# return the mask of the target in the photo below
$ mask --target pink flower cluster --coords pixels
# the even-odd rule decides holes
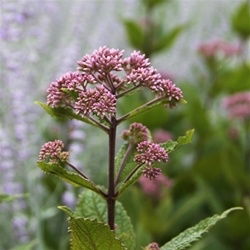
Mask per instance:
[[[50,141],[44,144],[41,149],[39,155],[39,161],[44,161],[53,163],[57,163],[59,161],[66,162],[69,156],[69,153],[65,151],[63,151],[64,146],[63,142],[59,140],[54,140],[56,141]]]
[[[139,183],[141,187],[143,192],[147,195],[151,196],[153,198],[160,198],[164,190],[164,189],[169,188],[173,185],[173,181],[163,174],[161,173],[156,176],[155,179],[147,180],[149,179],[145,176],[141,176],[139,180]]]
[[[101,74],[106,74],[113,70],[116,71],[122,71],[123,57],[124,50],[115,49],[111,49],[104,46],[105,47],[101,47],[98,49],[93,51],[93,52],[94,53],[85,55],[82,59],[77,62],[79,66],[78,69],[79,71],[88,72],[93,72],[93,73],[97,72]]]
[[[92,82],[94,81],[93,77],[86,75],[81,74],[77,72],[69,72],[64,75],[59,79],[56,81],[51,83],[47,91],[48,95],[47,96],[47,104],[54,108],[54,107],[65,106],[71,103],[71,99],[69,95],[65,90],[71,90],[69,91],[80,89],[85,89],[88,82]]]
[[[221,53],[224,56],[228,57],[240,54],[241,53],[241,49],[240,46],[235,45],[227,43],[227,42],[219,40],[215,40],[205,43],[201,44],[198,49],[198,50],[203,56],[208,57],[214,57],[217,55]]]
[[[147,141],[143,141],[138,144],[136,149],[139,154],[138,153],[135,157],[135,161],[139,164],[144,164],[149,167],[151,167],[154,163],[159,162],[167,162],[168,160],[168,155],[165,149],[163,148],[158,144]]]
[[[104,46],[96,50],[91,54],[85,55],[82,59],[77,62],[78,64],[77,72],[71,72],[64,75],[59,79],[51,83],[47,91],[47,104],[53,108],[62,107],[66,107],[83,116],[95,115],[99,118],[110,118],[116,111],[117,98],[122,91],[131,89],[131,83],[137,87],[144,87],[149,89],[155,93],[158,97],[165,99],[171,106],[178,102],[183,97],[182,92],[170,79],[166,79],[151,66],[149,60],[144,55],[137,51],[132,52],[130,56],[125,58],[123,57],[124,51],[117,49],[111,49]]]
[[[144,168],[142,173],[144,174],[142,175],[148,179],[152,180],[156,179],[156,177],[160,175],[162,172],[160,168],[152,167],[148,167]]]
[[[248,92],[240,92],[232,95],[224,99],[224,106],[227,110],[228,111],[230,116],[232,117],[244,119],[249,119],[250,117],[250,91],[246,91]]]
[[[102,118],[106,115],[111,115],[115,114],[116,110],[116,99],[114,95],[109,91],[105,88],[102,86],[98,86],[95,88],[91,88],[85,91],[81,91],[78,96],[74,107],[76,111],[76,113],[85,116],[87,116],[91,114],[94,114]]]
[[[140,123],[132,123],[129,127],[129,129],[124,131],[122,135],[123,139],[128,141],[133,144],[135,144],[139,143],[143,141],[147,141],[149,139],[150,135],[150,133],[147,127]]]

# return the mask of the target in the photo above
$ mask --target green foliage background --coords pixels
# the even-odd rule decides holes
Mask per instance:
[[[249,141],[250,125],[237,120],[230,120],[221,105],[223,97],[238,91],[250,91],[249,36],[248,8],[242,6],[237,13],[237,8],[245,1],[231,0],[205,1],[201,0],[157,1],[146,1],[147,7],[140,1],[76,1],[58,0],[51,3],[52,7],[46,7],[48,3],[29,1],[3,0],[1,7],[4,13],[4,7],[9,1],[14,4],[16,11],[29,10],[33,13],[26,23],[22,24],[22,37],[16,41],[3,40],[1,44],[1,56],[0,133],[0,169],[2,173],[0,177],[0,193],[8,193],[8,184],[17,183],[23,187],[11,194],[16,197],[1,195],[0,214],[0,250],[13,249],[63,250],[69,248],[66,217],[56,206],[64,204],[63,194],[67,191],[72,192],[76,200],[81,190],[64,185],[62,181],[49,175],[44,175],[36,166],[36,157],[43,142],[57,138],[64,140],[68,148],[75,150],[74,145],[80,141],[81,153],[76,154],[75,160],[99,185],[105,185],[107,153],[107,141],[102,132],[88,126],[79,126],[78,131],[85,133],[84,137],[76,138],[68,134],[76,126],[66,121],[55,121],[33,103],[36,99],[44,101],[46,86],[62,73],[75,69],[75,61],[85,54],[102,45],[129,49],[141,49],[151,57],[155,66],[173,77],[177,85],[182,88],[187,102],[172,110],[158,108],[132,119],[147,125],[153,131],[160,128],[170,131],[175,139],[185,131],[192,128],[196,130],[193,143],[181,148],[173,153],[164,171],[175,183],[172,187],[164,191],[164,195],[158,201],[144,194],[138,183],[124,193],[120,200],[131,219],[136,237],[136,250],[155,240],[162,245],[185,229],[195,224],[202,219],[215,213],[220,213],[230,207],[242,206],[245,210],[233,214],[216,227],[203,239],[191,247],[192,250],[250,250],[250,165],[248,156],[250,149]],[[245,54],[236,58],[219,59],[213,62],[207,61],[200,57],[197,51],[198,44],[214,38],[221,38],[233,43],[244,42]],[[122,113],[145,101],[148,93],[139,93],[127,98],[121,106]],[[20,59],[22,65],[20,75],[15,74],[8,67],[6,59],[18,52],[22,53]],[[25,119],[26,133],[23,143],[15,132],[21,118],[17,119],[17,111],[22,108],[26,110],[19,115]],[[156,22],[155,33],[146,35],[142,32],[147,14]],[[5,155],[1,154],[7,145],[11,149],[13,166],[10,170],[4,167]],[[14,222],[21,218],[26,218],[26,224],[21,228],[24,235],[19,235]],[[23,94],[19,107],[12,104],[16,97],[14,89]],[[28,157],[22,160],[19,153],[24,149],[28,153]],[[230,137],[230,129],[236,129],[238,137]],[[10,181],[5,174],[10,172],[13,177]],[[29,35],[36,31],[38,36]],[[31,123],[33,130],[28,127]]]

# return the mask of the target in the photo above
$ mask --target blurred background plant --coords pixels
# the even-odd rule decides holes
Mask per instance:
[[[119,48],[141,49],[166,76],[171,77],[183,90],[187,103],[173,112],[158,108],[140,116],[132,121],[142,122],[154,131],[154,141],[171,139],[189,128],[196,128],[195,139],[193,143],[172,154],[165,173],[167,177],[158,182],[146,186],[142,179],[121,198],[134,224],[137,238],[137,249],[153,241],[163,243],[203,218],[233,206],[243,206],[245,211],[231,216],[191,249],[246,250],[250,249],[250,134],[250,64],[249,60],[250,12],[250,1],[232,0],[205,1],[201,0],[162,0],[74,1],[62,0],[37,2],[29,0],[2,0],[0,36],[1,43],[0,140],[0,193],[16,196],[1,196],[0,212],[0,249],[20,249],[25,246],[29,249],[47,250],[68,249],[67,228],[63,214],[55,206],[62,204],[74,206],[78,193],[54,178],[48,178],[35,167],[36,157],[40,147],[45,141],[59,138],[63,140],[72,153],[74,164],[81,167],[97,182],[103,185],[105,170],[103,164],[106,160],[104,150],[107,143],[100,132],[74,122],[59,121],[55,122],[42,112],[33,102],[45,98],[44,94],[49,82],[68,71],[74,70],[74,62],[84,54],[102,45]],[[122,105],[123,112],[144,102],[145,95],[136,93],[124,101],[132,106]]]

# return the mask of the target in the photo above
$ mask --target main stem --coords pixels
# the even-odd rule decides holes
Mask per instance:
[[[115,204],[116,200],[115,191],[115,152],[116,136],[116,132],[117,122],[115,117],[112,117],[111,122],[111,124],[109,132],[109,170],[108,189],[107,203],[108,209],[108,224],[111,230],[115,230]]]

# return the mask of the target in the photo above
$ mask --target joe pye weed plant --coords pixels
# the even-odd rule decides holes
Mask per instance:
[[[122,134],[124,143],[116,153],[117,135],[117,129],[120,124],[143,112],[147,111],[158,105],[165,105],[167,109],[184,102],[182,91],[170,80],[163,77],[156,69],[152,67],[150,62],[141,52],[135,51],[127,57],[124,56],[124,51],[102,47],[90,54],[85,55],[78,63],[77,71],[67,73],[57,80],[51,83],[47,91],[47,103],[38,103],[52,116],[61,119],[75,119],[89,124],[104,131],[109,139],[107,153],[109,157],[107,171],[107,187],[99,186],[77,168],[69,162],[69,152],[65,151],[63,142],[59,140],[47,142],[42,146],[39,156],[38,165],[43,171],[54,175],[73,185],[86,188],[80,196],[75,211],[65,206],[59,206],[69,217],[70,244],[72,250],[110,250],[135,249],[135,237],[130,219],[118,199],[125,190],[143,175],[150,181],[157,178],[161,172],[161,168],[168,162],[169,154],[182,145],[191,142],[194,130],[187,131],[184,136],[180,136],[176,141],[170,140],[165,143],[157,144],[152,142],[150,132],[142,123],[132,123]],[[218,221],[223,218],[231,211],[240,208],[233,208],[219,215],[215,215],[202,221],[197,225],[188,229],[161,247],[156,243],[151,243],[144,249],[183,249],[189,246]],[[148,91],[149,101],[125,114],[119,114],[119,100],[138,90]]]

